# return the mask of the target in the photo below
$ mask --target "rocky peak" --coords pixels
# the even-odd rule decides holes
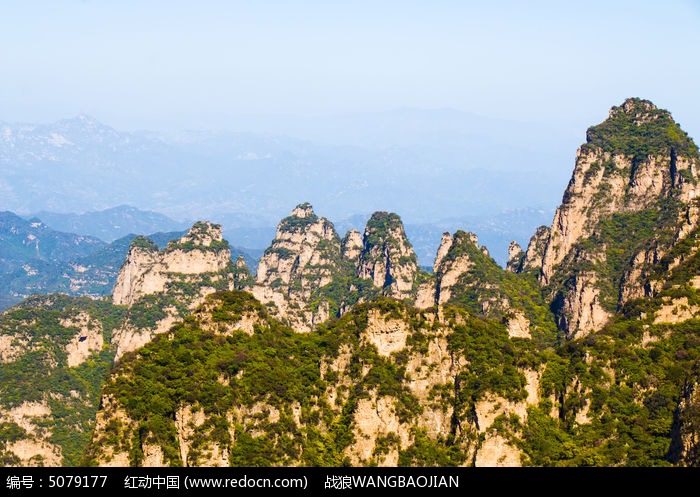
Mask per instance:
[[[541,263],[536,261],[540,251],[536,247],[543,237],[538,237],[532,252],[529,247],[524,265],[531,268],[540,267],[540,283],[546,286],[560,313],[558,322],[567,323],[565,331],[568,336],[576,336],[600,329],[626,298],[638,297],[648,270],[648,261],[660,258],[675,243],[687,235],[697,223],[698,213],[691,203],[700,193],[697,187],[700,156],[697,147],[666,110],[659,109],[647,100],[632,98],[613,108],[605,121],[588,129],[585,143],[579,148],[573,173],[555,217],[542,254]],[[621,291],[622,281],[629,290]]]
[[[539,272],[542,266],[542,263],[544,252],[549,241],[550,233],[550,227],[542,225],[538,227],[535,233],[530,239],[524,255],[522,259],[521,264],[517,272]]]
[[[449,232],[444,232],[442,235],[440,244],[438,248],[436,256],[433,267],[433,272],[436,273],[442,262],[444,258],[447,254],[453,242],[453,238]]]
[[[366,227],[363,239],[363,249],[360,255],[357,275],[363,279],[371,279],[376,287],[383,288],[385,295],[400,299],[410,298],[414,291],[414,283],[418,270],[417,258],[412,246],[406,236],[401,219],[397,214],[385,212],[375,212],[368,221]]]
[[[251,279],[247,271],[239,278],[241,271],[237,271],[231,260],[229,243],[221,237],[221,226],[201,221],[196,223],[182,238],[170,242],[164,250],[160,251],[155,243],[146,237],[138,236],[132,241],[125,261],[118,274],[112,297],[113,303],[130,307],[130,317],[125,326],[114,335],[117,348],[115,360],[119,359],[125,352],[136,349],[151,340],[154,335],[164,332],[178,319],[182,318],[186,309],[199,304],[207,294],[220,290],[250,286]],[[160,318],[145,325],[135,326],[131,317],[145,314]]]
[[[614,106],[609,110],[609,119],[625,118],[637,125],[650,122],[653,120],[658,119],[660,115],[670,115],[667,111],[658,109],[651,101],[634,97],[626,99],[621,106]]]
[[[247,269],[247,265],[245,259],[243,255],[239,255],[236,260],[235,263],[235,267],[239,269],[243,269],[243,268]]]
[[[234,288],[237,290],[248,289],[253,286],[254,280],[246,263],[245,259],[243,255],[239,255],[235,262],[233,271],[234,275]]]
[[[434,271],[436,278],[436,304],[440,305],[449,302],[452,296],[452,289],[474,265],[472,259],[475,253],[479,252],[478,247],[478,239],[473,233],[469,233],[459,229],[454,235],[444,234],[439,248]]]
[[[291,213],[291,217],[301,218],[303,219],[308,218],[316,220],[317,218],[310,203],[302,203],[304,204],[297,205]]]
[[[286,320],[291,325],[302,331],[312,329],[314,324],[327,318],[327,306],[315,306],[314,312],[310,308],[312,295],[332,281],[335,274],[340,270],[341,260],[341,241],[332,223],[326,219],[315,214],[311,205],[305,202],[295,207],[289,216],[281,220],[277,228],[276,236],[259,261],[255,286],[252,293],[264,304],[274,304],[277,316]]]
[[[523,262],[524,254],[523,250],[517,242],[513,240],[510,242],[508,250],[508,257],[507,261],[506,270],[512,272],[519,272]]]
[[[589,152],[598,149],[613,155],[623,155],[641,161],[650,156],[661,156],[672,155],[698,159],[698,148],[693,141],[687,134],[674,120],[671,114],[667,110],[658,108],[650,101],[637,98],[629,98],[620,107],[612,107],[606,120],[599,124],[588,129],[586,136],[586,142],[581,148],[583,152]]]
[[[341,241],[341,252],[344,259],[357,265],[363,246],[363,238],[361,233],[354,229],[348,231]]]
[[[217,224],[213,224],[207,221],[198,221],[191,228],[179,241],[171,242],[175,247],[180,246],[205,247],[213,247],[224,242],[222,234],[222,227]]]
[[[332,223],[326,219],[315,214],[310,204],[305,203],[297,206],[288,217],[282,219],[278,225],[275,238],[260,260],[257,273],[257,283],[261,285],[274,286],[287,285],[303,273],[308,265],[314,266],[318,265],[320,259],[332,258],[340,254],[340,239]]]
[[[159,247],[151,240],[145,236],[139,235],[132,240],[125,261],[120,270],[115,285],[112,296],[114,304],[131,306],[134,300],[141,296],[141,292],[138,289],[141,285],[144,276],[159,261]]]
[[[189,231],[180,239],[171,241],[164,250],[160,251],[157,245],[145,236],[138,236],[133,239],[126,259],[120,271],[113,296],[114,302],[118,304],[127,303],[122,301],[127,295],[134,296],[154,293],[163,289],[165,282],[157,284],[155,280],[168,279],[165,273],[198,274],[216,272],[226,269],[230,263],[230,250],[228,242],[222,238],[221,226],[201,221],[195,223]],[[128,289],[122,286],[129,281]]]

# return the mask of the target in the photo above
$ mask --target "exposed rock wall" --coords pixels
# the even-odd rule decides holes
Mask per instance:
[[[363,238],[363,250],[360,256],[357,274],[360,278],[372,280],[375,287],[382,288],[384,295],[400,299],[407,299],[415,297],[414,283],[418,270],[417,258],[409,241],[406,236],[403,225],[398,215],[385,212],[375,212],[368,221]]]
[[[579,147],[572,176],[557,210],[540,259],[539,255],[544,233],[538,233],[533,239],[524,259],[523,269],[540,267],[539,280],[558,301],[559,321],[568,337],[580,336],[600,329],[617,309],[631,299],[648,295],[652,288],[647,281],[653,267],[673,245],[680,241],[698,225],[698,215],[693,203],[698,195],[698,166],[697,149],[673,120],[668,112],[657,108],[649,101],[628,98],[620,107],[613,107],[607,120],[587,131],[587,143]],[[626,233],[614,232],[621,219],[630,219]],[[625,259],[621,265],[617,260],[621,257]]]

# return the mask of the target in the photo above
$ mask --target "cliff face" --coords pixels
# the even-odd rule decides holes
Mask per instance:
[[[542,298],[535,282],[531,279],[501,268],[479,245],[478,239],[475,234],[459,230],[452,235],[444,232],[434,264],[434,279],[421,285],[419,292],[419,298],[414,304],[419,308],[428,308],[434,306],[457,305],[466,309],[474,315],[497,320],[505,324],[511,336],[530,338],[534,336],[543,343],[553,343],[558,333],[553,316]],[[430,298],[422,298],[423,292],[430,293]]]
[[[685,382],[678,405],[674,413],[674,420],[672,428],[672,439],[668,455],[670,461],[678,465],[692,467],[700,466],[700,400],[698,396],[698,385],[696,377]]]
[[[205,273],[215,273],[226,269],[230,263],[230,249],[227,242],[223,241],[221,226],[205,222],[198,222],[179,240],[170,242],[164,251],[160,252],[155,244],[144,237],[138,237],[132,242],[125,262],[119,273],[112,297],[115,304],[130,306],[143,296],[165,291],[168,284],[180,275],[199,275]]]
[[[215,291],[225,289],[244,288],[251,284],[250,275],[244,262],[240,260],[235,263],[231,262],[229,243],[222,238],[221,226],[205,222],[197,222],[182,238],[170,242],[164,250],[159,251],[157,246],[145,237],[137,237],[132,242],[126,260],[119,273],[112,298],[115,305],[124,305],[129,308],[127,322],[114,338],[117,348],[116,359],[121,358],[124,353],[138,349],[158,334],[162,333],[201,303],[206,295]]]
[[[330,284],[344,268],[341,258],[341,241],[332,223],[326,219],[315,214],[310,204],[306,203],[296,207],[289,216],[279,223],[275,238],[260,260],[258,265],[256,282],[252,292],[262,303],[275,305],[275,314],[300,331],[309,331],[317,324],[329,318],[329,304],[325,299],[311,306],[312,296],[317,296],[320,289]],[[352,256],[352,247],[348,245],[346,256]]]
[[[260,261],[253,293],[260,301],[268,305],[275,316],[298,331],[310,331],[329,318],[341,316],[355,304],[383,295],[401,299],[415,299],[420,273],[416,256],[405,234],[401,220],[395,213],[375,212],[368,221],[363,235],[352,229],[340,240],[332,223],[314,213],[309,203],[297,206],[291,214],[280,222],[275,238]]]
[[[649,101],[628,98],[620,107],[613,107],[608,118],[602,123],[587,130],[587,143],[579,148],[572,177],[557,211],[540,260],[536,242],[526,253],[524,266],[532,268],[541,267],[539,279],[554,302],[560,325],[569,337],[580,336],[600,329],[617,310],[632,298],[643,296],[645,283],[652,265],[694,228],[699,217],[696,205],[699,160],[697,147],[673,120],[669,112],[657,108]]]
[[[376,287],[381,288],[383,295],[393,297],[400,300],[415,297],[415,290],[414,285],[418,272],[417,258],[410,243],[407,238],[400,218],[396,214],[384,212],[375,212],[368,221],[365,230],[363,240],[363,249],[359,257],[357,275],[363,279],[370,279]]]

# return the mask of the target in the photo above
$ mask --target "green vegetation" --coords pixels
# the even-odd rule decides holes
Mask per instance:
[[[587,143],[581,149],[587,151],[594,146],[612,154],[623,154],[638,161],[644,160],[649,155],[683,156],[696,159],[700,158],[697,147],[690,137],[680,127],[673,119],[668,111],[655,108],[650,102],[639,99],[629,99],[625,105],[631,105],[631,111],[625,111],[620,107],[613,108],[611,116],[599,125],[589,128],[587,132]]]
[[[227,423],[223,415],[230,410],[253,405],[260,401],[279,411],[279,420],[265,421],[257,428],[266,433],[287,433],[292,423],[292,404],[300,404],[303,419],[312,425],[310,417],[324,415],[312,412],[312,399],[320,397],[324,387],[318,367],[319,356],[327,345],[318,334],[299,334],[267,317],[265,310],[251,295],[244,292],[223,292],[208,296],[207,301],[215,307],[212,313],[215,320],[231,321],[252,308],[263,320],[253,337],[238,331],[227,337],[199,329],[191,319],[174,328],[169,335],[160,335],[136,353],[125,355],[105,391],[118,399],[139,428],[135,433],[121,434],[137,447],[144,436],[161,446],[170,465],[181,465],[176,437],[172,436],[176,411],[184,404],[200,407],[213,423],[200,427],[201,435],[210,437],[217,432],[217,441],[231,448],[232,462],[239,464],[245,459],[251,465],[283,464],[293,459],[299,450],[299,441],[292,431],[276,443],[271,442],[275,437],[252,436],[247,430],[237,431],[235,446],[226,430],[216,430],[217,423]],[[229,385],[221,382],[220,377],[226,377]]]
[[[525,463],[533,465],[602,466],[669,466],[671,462],[669,454],[675,411],[685,384],[697,380],[697,369],[700,362],[700,321],[692,320],[674,325],[654,325],[651,316],[641,320],[635,310],[636,317],[619,316],[601,332],[564,345],[546,360],[547,368],[542,380],[543,394],[557,400],[558,416],[549,417],[553,404],[547,397],[538,408],[531,411],[525,428],[524,449],[527,455]],[[587,423],[575,423],[576,414],[586,411]],[[637,302],[630,305],[638,310]]]
[[[211,240],[210,245],[205,245],[198,241],[193,240],[189,240],[185,242],[175,241],[168,244],[164,251],[166,253],[176,250],[180,250],[184,252],[189,252],[194,250],[198,250],[207,252],[209,251],[217,253],[223,250],[230,250],[230,246],[227,240],[215,240]]]
[[[596,275],[596,287],[599,291],[599,300],[602,307],[610,313],[618,313],[621,288],[625,274],[631,269],[635,258],[638,254],[672,245],[677,213],[681,208],[678,201],[668,199],[655,206],[644,210],[616,212],[601,219],[592,235],[578,242],[570,251],[566,258],[559,264],[549,285],[544,290],[546,295],[552,295],[553,308],[556,312],[560,312],[561,301],[575,283],[579,275],[592,273]],[[679,244],[673,253],[678,255],[689,242]],[[645,273],[653,269],[643,264],[639,269]],[[664,266],[657,266],[657,272]]]
[[[49,441],[61,448],[64,465],[77,465],[90,438],[96,413],[100,403],[101,387],[107,376],[115,353],[110,345],[112,334],[123,322],[124,309],[104,301],[96,301],[86,298],[76,298],[63,295],[50,295],[29,299],[0,317],[0,334],[9,337],[21,349],[14,361],[0,363],[0,405],[4,410],[20,406],[26,402],[42,402],[51,410],[51,415],[39,421],[42,427],[49,430]],[[103,348],[89,356],[86,361],[75,367],[68,367],[66,345],[79,333],[69,320],[86,313],[90,318],[93,329],[102,328]],[[0,440],[0,445],[23,435],[10,426],[4,426]]]
[[[399,240],[392,235],[392,232],[398,232],[403,238],[406,244],[410,245],[405,236],[403,225],[400,218],[397,214],[381,211],[373,213],[367,223],[365,233],[365,248],[367,252],[371,252],[374,247],[381,247],[388,246],[389,250],[394,249],[399,249]],[[403,261],[403,263],[414,263],[417,267],[417,259],[414,253],[408,259]]]
[[[376,464],[391,451],[398,451],[401,465],[457,465],[465,462],[467,445],[474,444],[477,436],[464,425],[437,438],[428,436],[424,429],[412,428],[423,413],[423,405],[409,387],[412,380],[408,365],[426,354],[435,333],[446,333],[451,357],[469,357],[452,381],[435,390],[434,406],[469,418],[475,403],[490,392],[515,400],[524,398],[524,379],[518,368],[538,366],[539,360],[530,340],[512,341],[502,324],[473,317],[456,307],[445,310],[451,328],[445,328],[426,318],[424,313],[396,300],[382,297],[372,302],[359,304],[342,318],[324,323],[316,333],[296,333],[268,316],[263,306],[248,293],[235,291],[212,294],[199,312],[209,312],[214,321],[234,323],[241,315],[254,311],[259,320],[252,335],[239,331],[221,334],[199,328],[198,313],[133,353],[125,355],[104,388],[128,414],[129,423],[113,421],[89,449],[83,464],[93,464],[105,446],[130,452],[133,465],[142,463],[141,445],[146,442],[160,446],[168,464],[183,465],[174,426],[186,406],[203,412],[206,421],[195,429],[189,464],[196,464],[207,444],[214,441],[231,454],[230,465],[241,466],[306,465],[335,466],[349,464],[345,451],[355,440],[355,414],[360,403],[376,398],[390,398],[399,421],[414,437],[410,446],[402,449],[398,437],[390,433],[378,438],[373,456],[365,464]],[[411,330],[405,349],[383,356],[365,335],[371,313],[406,322]],[[326,400],[330,388],[336,391],[335,407]],[[328,366],[337,360],[346,365],[338,371]]]
[[[159,248],[157,244],[153,241],[145,236],[139,235],[134,237],[130,244],[130,247],[135,248],[139,248],[144,249],[150,251],[158,252]]]
[[[542,348],[556,344],[560,337],[553,315],[544,301],[539,287],[534,276],[529,274],[515,274],[504,270],[491,258],[476,247],[466,232],[460,230],[454,233],[454,241],[443,262],[443,266],[448,267],[460,260],[468,262],[466,271],[460,276],[456,285],[452,287],[449,303],[461,305],[476,316],[504,321],[511,317],[514,310],[522,311],[530,322],[533,338]],[[503,306],[504,298],[510,304]],[[438,271],[437,278],[442,276]]]
[[[309,226],[318,222],[319,218],[313,211],[310,203],[304,203],[297,206],[295,210],[300,209],[306,211],[310,211],[310,214],[304,217],[293,216],[289,216],[281,220],[279,224],[278,229],[289,232],[300,232],[305,230]],[[324,219],[324,222],[331,224],[330,222]]]
[[[455,381],[458,394],[457,403],[461,413],[467,417],[473,411],[475,402],[482,400],[487,393],[493,393],[510,400],[516,401],[524,399],[527,395],[524,389],[525,379],[518,368],[535,368],[539,362],[531,342],[526,340],[514,341],[510,339],[504,325],[492,320],[484,320],[468,316],[466,324],[454,326],[454,331],[448,338],[450,351],[456,352],[469,360],[469,366],[462,369]]]

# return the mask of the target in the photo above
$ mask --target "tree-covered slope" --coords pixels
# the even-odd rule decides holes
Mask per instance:
[[[4,465],[78,465],[92,433],[96,413],[100,404],[102,386],[112,365],[115,349],[111,344],[113,333],[122,324],[123,308],[114,306],[109,302],[56,294],[31,298],[0,315],[0,431],[0,458]]]
[[[527,388],[542,358],[529,340],[511,339],[502,323],[473,317],[458,308],[449,308],[439,315],[432,311],[420,311],[388,297],[360,305],[340,319],[329,322],[313,333],[297,333],[269,317],[263,306],[246,292],[224,292],[210,295],[202,308],[187,320],[137,351],[125,355],[104,387],[103,407],[85,464],[257,466],[296,465],[324,466],[389,464],[406,465],[468,465],[478,463],[482,448],[507,431],[493,419],[524,411],[529,398]]]

